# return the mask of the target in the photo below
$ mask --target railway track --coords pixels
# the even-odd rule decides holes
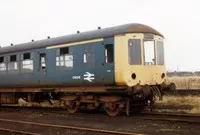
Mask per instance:
[[[165,113],[149,112],[143,112],[137,116],[142,117],[147,120],[156,120],[163,121],[178,122],[191,123],[196,124],[200,124],[200,115],[198,114],[199,115],[195,114],[181,114],[169,113]]]
[[[54,128],[68,130],[74,130],[90,132],[97,133],[107,134],[124,135],[145,135],[143,134],[135,133],[122,131],[102,129],[89,128],[85,127],[80,127],[68,125],[59,125],[47,123],[42,123],[27,121],[16,120],[4,119],[0,119],[1,122],[6,123],[11,123],[16,125],[21,124],[25,126],[29,125],[34,126],[38,126],[39,128],[43,127],[48,128],[52,128],[50,129]],[[21,134],[32,135],[41,135],[44,133],[36,132],[38,133],[34,132],[26,131],[13,129],[7,128],[0,128],[0,131],[4,131],[5,132]]]
[[[24,135],[41,135],[41,134],[29,132],[22,131],[18,130],[14,130],[7,128],[0,128],[0,134],[1,132],[8,133],[14,134],[12,133],[17,134],[18,134],[21,135],[19,134]]]
[[[191,123],[195,123],[200,124],[200,114],[184,114],[166,113],[162,113],[145,111],[138,114],[133,114],[130,116],[129,117],[125,116],[121,115],[123,116],[116,117],[117,119],[120,118],[120,117],[130,119],[128,120],[135,119],[154,120],[161,121],[180,122]],[[53,114],[65,116],[68,116],[68,114],[66,110],[62,108],[42,108],[34,107],[36,108],[24,107],[20,107],[22,108],[16,107],[9,107],[5,106],[2,108],[7,109],[12,112],[12,111],[18,110],[17,111],[32,113],[31,112],[35,113],[48,114]],[[83,110],[79,112],[78,112],[73,115],[69,115],[72,117],[80,117],[85,116],[85,117],[93,119],[95,117],[102,118],[102,119],[106,117],[103,111],[99,111],[98,113],[93,113],[87,110]]]
[[[81,112],[71,115],[66,114],[65,110],[61,109],[47,108],[34,108],[36,109],[30,108],[9,108],[8,113],[0,112],[0,133],[6,133],[4,134],[10,133],[31,135],[35,135],[48,134],[33,129],[39,129],[42,131],[47,131],[50,129],[55,132],[51,134],[55,134],[58,132],[66,134],[72,134],[71,132],[77,132],[73,134],[77,134],[109,135],[117,134],[124,135],[139,135],[139,133],[149,134],[146,132],[139,132],[134,130],[126,129],[126,126],[123,127],[123,124],[120,127],[119,125],[115,127],[115,123],[129,123],[131,125],[138,121],[147,121],[143,123],[164,123],[173,124],[177,125],[179,123],[184,125],[184,124],[188,125],[199,126],[200,122],[200,115],[177,114],[169,113],[142,112],[141,114],[134,115],[128,116],[110,117],[103,113],[102,112],[98,113],[93,113]],[[43,118],[43,120],[43,121],[33,119],[29,119],[13,116],[13,115],[17,114],[22,114],[27,115],[34,114],[38,119]],[[53,121],[44,121],[44,119],[50,118],[54,117]],[[58,123],[54,122],[57,118],[64,122]],[[89,121],[96,124],[86,124],[85,121]],[[114,128],[109,126],[110,124],[114,124]],[[38,117],[38,114],[42,114],[41,117]],[[26,127],[25,129],[22,127]],[[33,109],[33,113],[32,112]]]

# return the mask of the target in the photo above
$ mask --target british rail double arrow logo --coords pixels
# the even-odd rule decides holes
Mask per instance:
[[[94,74],[92,74],[88,72],[87,72],[82,76],[84,76],[84,80],[86,80],[90,82],[92,82],[92,80],[96,79],[94,78]]]

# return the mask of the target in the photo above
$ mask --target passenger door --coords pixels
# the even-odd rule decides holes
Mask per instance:
[[[47,66],[47,60],[46,53],[42,51],[40,52],[38,52],[38,82],[39,84],[42,83],[46,82]]]
[[[104,39],[103,46],[104,44],[104,61],[103,65],[104,73],[104,84],[114,84],[114,38],[108,38]]]

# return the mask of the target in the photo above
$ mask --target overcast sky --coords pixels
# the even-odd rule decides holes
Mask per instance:
[[[124,0],[0,0],[0,46],[7,46],[12,43],[17,44],[31,41],[31,39],[37,40],[46,38],[48,36],[55,37],[74,33],[78,30],[81,32],[96,29],[98,26],[105,27],[129,23],[142,23],[150,26],[161,32],[165,37],[165,47],[166,65],[168,70],[184,70],[191,71],[200,70],[200,41],[199,43],[200,31],[200,4],[198,0]]]

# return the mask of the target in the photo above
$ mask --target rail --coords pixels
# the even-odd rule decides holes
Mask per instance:
[[[12,133],[18,134],[29,135],[41,135],[41,134],[29,132],[17,130],[15,130],[7,128],[0,128],[0,131]]]
[[[192,123],[200,124],[200,115],[198,114],[181,114],[169,113],[165,113],[149,112],[143,112],[141,113],[137,116],[142,117],[144,118],[142,119],[151,120],[167,121],[173,122],[177,122]]]
[[[81,127],[66,125],[59,125],[46,123],[42,123],[26,121],[15,120],[5,119],[0,119],[0,121],[5,122],[11,122],[17,124],[27,124],[31,125],[40,126],[52,128],[59,128],[73,130],[78,130],[82,131],[95,132],[109,134],[130,135],[145,135],[143,134],[121,131],[101,129],[89,128],[85,127]],[[22,134],[33,135],[40,135],[40,133],[34,133],[23,131],[14,130],[10,129],[0,128],[0,131],[4,131],[16,133]]]

